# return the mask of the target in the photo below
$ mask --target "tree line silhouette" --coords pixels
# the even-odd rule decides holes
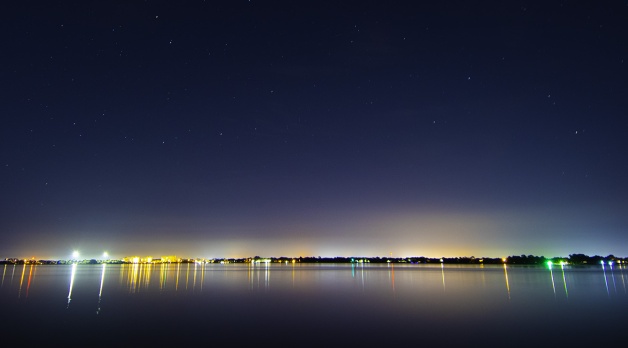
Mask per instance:
[[[228,263],[267,262],[278,263],[399,263],[422,264],[503,264],[530,265],[538,265],[550,263],[556,264],[587,265],[617,263],[628,263],[628,258],[620,258],[613,255],[603,256],[596,255],[590,256],[583,254],[571,254],[567,257],[557,257],[547,258],[543,256],[527,255],[522,254],[499,258],[466,256],[462,257],[453,257],[431,258],[421,256],[415,257],[324,257],[317,256],[295,257],[264,257],[256,256],[247,258],[182,259],[181,262],[186,263],[200,262],[217,263],[223,262]],[[40,260],[9,258],[0,260],[0,264],[22,264],[26,263],[47,264],[67,264],[68,260]],[[104,262],[93,259],[79,262],[93,264]],[[120,260],[107,260],[106,263],[126,263]]]

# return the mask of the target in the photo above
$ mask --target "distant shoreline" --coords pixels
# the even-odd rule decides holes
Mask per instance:
[[[30,264],[50,265],[61,264],[150,264],[175,263],[216,263],[220,264],[231,263],[352,263],[394,263],[417,264],[478,264],[541,265],[545,264],[570,265],[628,264],[628,258],[615,257],[614,255],[602,256],[590,256],[583,254],[571,254],[567,257],[557,257],[547,258],[543,256],[526,255],[510,256],[502,258],[474,257],[447,257],[439,258],[417,257],[403,257],[399,258],[389,257],[270,257],[228,258],[179,258],[175,260],[168,259],[166,262],[156,258],[127,257],[122,259],[86,259],[76,260],[72,259],[60,260],[44,260],[9,258],[0,261],[3,265]]]

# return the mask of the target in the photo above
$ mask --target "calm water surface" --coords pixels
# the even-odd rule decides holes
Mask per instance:
[[[172,343],[208,346],[226,342],[236,346],[244,344],[309,346],[420,344],[442,344],[520,346],[530,344],[566,344],[580,346],[627,342],[624,332],[628,307],[628,269],[620,265],[579,267],[481,266],[377,264],[157,264],[150,265],[1,265],[0,310],[3,320],[2,338],[28,346],[35,344],[59,344],[79,347],[102,346],[168,346]]]

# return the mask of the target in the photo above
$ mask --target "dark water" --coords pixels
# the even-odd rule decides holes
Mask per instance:
[[[628,269],[621,265],[576,267],[572,266],[530,267],[376,264],[256,264],[157,264],[150,265],[1,265],[0,312],[3,321],[1,339],[25,346],[41,344],[77,347],[110,346],[232,345],[351,346],[408,344],[414,346],[426,344],[487,346],[566,345],[579,346],[627,343],[626,329]]]

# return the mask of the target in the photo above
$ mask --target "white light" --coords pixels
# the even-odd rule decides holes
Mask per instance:
[[[75,260],[76,259],[79,257],[79,252],[77,251],[73,251],[72,256]]]
[[[109,256],[108,252],[105,251],[103,254],[103,258],[107,259]]]

